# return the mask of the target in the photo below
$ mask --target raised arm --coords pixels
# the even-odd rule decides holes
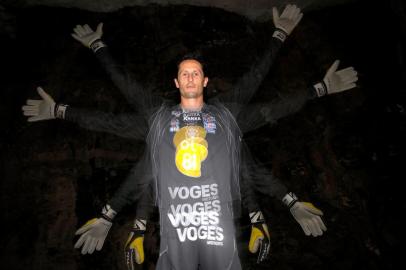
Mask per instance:
[[[72,37],[74,38],[93,51],[95,55],[116,86],[121,92],[130,104],[134,106],[137,110],[143,114],[148,114],[152,108],[159,106],[162,102],[162,99],[158,96],[151,93],[150,89],[146,89],[135,79],[134,75],[130,73],[121,65],[117,63],[110,54],[106,45],[102,40],[103,30],[102,31],[103,24],[99,23],[95,32],[87,24],[83,25],[77,25],[73,30]]]
[[[90,130],[109,133],[122,137],[140,140],[145,140],[148,126],[145,117],[137,114],[120,114],[116,115],[111,113],[74,108],[64,104],[56,104],[52,97],[48,94],[39,86],[37,90],[42,99],[38,100],[34,100],[28,99],[25,106],[21,107],[25,116],[29,116],[27,121],[31,122],[54,119],[65,119],[76,123],[83,128]]]
[[[322,81],[317,83],[303,91],[293,94],[285,95],[281,94],[275,99],[268,103],[252,104],[243,107],[237,117],[237,121],[243,133],[251,131],[267,124],[276,124],[278,120],[294,113],[302,109],[305,104],[309,100],[327,95],[338,93],[354,88],[358,79],[357,74],[353,67],[349,67],[339,70],[337,70],[339,63],[337,59],[327,71]]]
[[[242,78],[238,80],[234,87],[229,91],[218,96],[219,100],[225,103],[235,116],[238,111],[238,107],[234,107],[234,104],[247,104],[258,89],[264,78],[267,74],[278,52],[286,38],[290,34],[300,21],[303,15],[300,9],[295,5],[287,5],[280,17],[277,9],[273,7],[273,20],[275,27],[275,29],[269,44],[269,47],[263,56],[259,60],[254,63],[250,69]]]

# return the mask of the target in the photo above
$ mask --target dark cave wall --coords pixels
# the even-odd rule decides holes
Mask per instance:
[[[122,251],[134,212],[129,206],[117,218],[101,251],[84,257],[73,247],[75,230],[88,219],[96,215],[118,187],[128,170],[138,159],[143,147],[142,142],[118,138],[111,135],[86,131],[71,123],[60,121],[27,123],[20,110],[27,98],[37,98],[35,87],[41,85],[58,101],[78,107],[91,108],[118,113],[133,110],[121,96],[88,50],[69,36],[75,24],[89,23],[94,28],[100,20],[104,22],[104,39],[119,62],[135,73],[138,80],[153,87],[157,94],[176,99],[178,94],[172,83],[176,58],[188,51],[201,50],[206,57],[211,80],[207,94],[231,90],[232,85],[264,50],[264,44],[272,32],[272,24],[251,21],[241,16],[218,9],[186,6],[129,7],[110,14],[52,7],[0,8],[0,29],[2,89],[1,94],[0,119],[5,126],[0,134],[1,172],[1,209],[5,235],[0,240],[1,262],[8,269],[125,269]],[[244,269],[393,269],[399,254],[402,228],[397,214],[405,211],[400,180],[405,179],[402,167],[404,163],[405,105],[405,6],[400,0],[373,5],[360,2],[305,13],[305,17],[286,43],[253,102],[273,99],[279,94],[294,94],[323,77],[326,70],[335,59],[341,59],[341,67],[352,65],[359,73],[359,87],[350,91],[309,102],[300,112],[246,135],[247,141],[256,156],[274,170],[275,174],[302,199],[311,201],[324,211],[328,232],[321,238],[306,237],[287,210],[279,202],[259,194],[272,234],[273,257],[259,266],[255,265],[255,257],[248,253],[249,221],[245,218],[238,220],[238,245]],[[141,269],[153,269],[156,261],[159,237],[156,215],[149,224],[145,243],[147,258]]]

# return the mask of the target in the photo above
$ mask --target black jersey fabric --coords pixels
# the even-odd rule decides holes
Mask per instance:
[[[248,149],[243,142],[242,133],[255,129],[269,122],[274,123],[280,118],[299,110],[307,100],[315,97],[313,90],[307,90],[294,97],[279,97],[270,104],[246,105],[258,88],[262,80],[267,73],[282,43],[278,39],[272,38],[268,50],[236,84],[233,90],[219,95],[206,103],[205,110],[209,110],[221,127],[222,136],[220,146],[210,147],[209,153],[213,154],[216,149],[227,149],[219,153],[228,153],[228,161],[217,162],[212,165],[231,169],[230,175],[224,178],[230,178],[229,187],[230,191],[228,201],[237,201],[241,199],[250,212],[260,209],[255,200],[255,191],[262,192],[280,199],[286,194],[286,189],[276,177],[265,167],[254,161]],[[120,211],[123,206],[139,200],[139,205],[151,206],[151,200],[157,204],[159,200],[157,175],[162,171],[157,158],[159,153],[157,145],[168,139],[164,135],[168,124],[173,126],[171,113],[176,106],[165,101],[161,97],[151,94],[151,89],[146,89],[129,73],[120,65],[115,62],[109,53],[107,47],[97,50],[96,56],[115,84],[128,101],[139,113],[113,115],[112,113],[97,112],[69,107],[66,112],[66,119],[77,123],[84,128],[111,133],[123,137],[143,140],[147,140],[147,150],[142,160],[132,169],[127,178],[111,199],[110,204],[115,211]],[[210,160],[202,162],[202,171],[205,175]],[[148,211],[139,209],[143,216],[147,216]],[[155,191],[153,198],[147,195]],[[238,203],[233,204],[238,208]],[[151,168],[148,163],[152,164]]]

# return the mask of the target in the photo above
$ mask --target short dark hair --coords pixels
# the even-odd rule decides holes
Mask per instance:
[[[177,68],[179,71],[179,67],[182,62],[186,60],[194,60],[200,63],[202,67],[203,72],[205,73],[205,64],[201,53],[197,51],[198,52],[191,52],[184,55],[178,60],[177,64]]]

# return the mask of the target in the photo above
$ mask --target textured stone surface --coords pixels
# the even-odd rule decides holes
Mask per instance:
[[[47,6],[53,7],[76,8],[97,12],[112,12],[117,11],[125,7],[156,5],[164,6],[173,5],[188,5],[202,7],[208,7],[219,8],[242,15],[253,20],[260,20],[269,19],[272,15],[272,7],[282,7],[286,5],[287,1],[285,0],[225,0],[221,1],[213,0],[147,0],[117,0],[113,1],[105,0],[94,1],[80,0],[26,0],[24,1],[9,1],[9,5],[20,7]],[[291,2],[296,4],[301,8],[307,10],[305,11],[338,5],[355,1],[353,0],[331,0],[327,1],[319,0],[299,0]]]

